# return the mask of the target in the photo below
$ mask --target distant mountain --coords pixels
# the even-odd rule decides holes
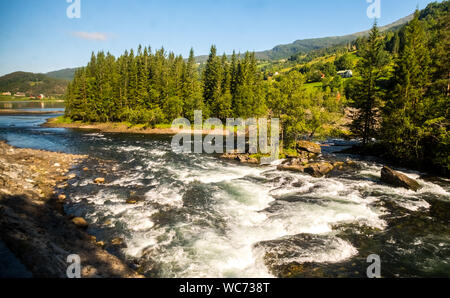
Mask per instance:
[[[328,37],[298,40],[290,44],[283,45],[279,45],[270,50],[259,52],[255,52],[256,59],[275,61],[273,60],[287,59],[294,55],[300,54],[301,53],[306,54],[314,50],[342,45],[344,45],[355,40],[359,37],[367,36],[370,30],[360,32],[343,36]],[[393,31],[398,29],[409,22],[413,18],[413,14],[412,14],[386,26],[380,27],[380,32]],[[199,63],[207,62],[208,55],[205,55],[196,57],[196,61]]]
[[[65,69],[59,70],[57,71],[49,72],[44,75],[46,75],[51,78],[68,80],[72,80],[74,78],[75,70],[76,72],[77,68],[67,68]]]
[[[314,50],[342,45],[353,41],[360,37],[367,36],[370,30],[365,31],[343,36],[298,40],[290,44],[276,46],[271,50],[255,53],[257,58],[263,60],[273,60],[286,59],[294,55],[302,53],[307,53]],[[395,30],[409,22],[413,18],[413,14],[412,14],[386,26],[380,27],[380,31],[383,32]]]
[[[12,92],[10,93],[23,92],[29,95],[36,95],[43,94],[47,96],[52,95],[61,95],[65,93],[69,80],[52,78],[44,74],[38,74],[26,72],[16,72],[0,77],[0,91],[3,92]]]

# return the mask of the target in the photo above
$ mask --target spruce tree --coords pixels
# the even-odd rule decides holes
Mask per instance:
[[[389,61],[387,54],[384,50],[383,40],[379,32],[376,21],[367,40],[360,45],[360,53],[361,59],[358,64],[356,69],[359,75],[355,80],[352,102],[352,106],[356,109],[356,113],[352,123],[352,131],[363,139],[363,144],[367,144],[371,138],[376,137],[379,121],[379,112],[382,104],[381,100],[382,94],[380,88],[380,80],[383,75],[384,68]]]

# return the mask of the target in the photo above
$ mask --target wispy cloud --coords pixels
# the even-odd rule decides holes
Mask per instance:
[[[109,38],[108,37],[107,35],[103,33],[93,32],[73,32],[73,34],[74,36],[82,39],[98,41],[105,41]]]

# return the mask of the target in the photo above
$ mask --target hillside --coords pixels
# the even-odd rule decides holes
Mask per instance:
[[[68,68],[64,69],[46,73],[45,75],[51,78],[58,79],[68,80],[72,80],[77,69],[78,68]]]
[[[354,41],[359,37],[366,36],[370,31],[363,31],[358,33],[342,36],[298,40],[290,44],[283,45],[279,45],[270,50],[255,53],[257,58],[261,60],[273,60],[286,59],[294,55],[302,53],[307,53],[314,50],[342,45]],[[413,18],[412,14],[391,24],[379,28],[381,32],[384,32],[394,30],[407,23]]]
[[[0,77],[0,91],[4,92],[8,91],[12,93],[21,92],[34,95],[43,94],[48,96],[51,95],[61,95],[65,93],[68,84],[68,80],[58,79],[52,78],[46,75],[42,74],[37,74],[26,72],[15,72],[10,74]]]

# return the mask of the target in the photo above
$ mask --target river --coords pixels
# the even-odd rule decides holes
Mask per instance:
[[[74,169],[77,176],[64,191],[68,196],[67,213],[86,218],[90,225],[88,232],[106,243],[117,237],[123,238],[126,245],[110,251],[127,260],[135,269],[149,277],[265,277],[284,276],[331,277],[365,277],[369,254],[378,254],[381,259],[381,272],[384,277],[450,277],[450,228],[449,224],[450,182],[444,178],[427,176],[420,173],[404,170],[410,177],[417,179],[423,187],[418,193],[385,185],[379,181],[382,164],[378,160],[332,153],[338,148],[330,146],[326,153],[332,158],[344,160],[351,158],[356,162],[350,171],[336,173],[327,178],[314,178],[305,174],[276,171],[276,165],[261,167],[243,165],[221,160],[216,155],[175,153],[170,148],[170,136],[113,134],[58,128],[45,128],[40,126],[51,115],[0,116],[0,137],[13,146],[90,155],[88,170]],[[127,204],[126,200],[133,194],[143,200],[135,204]],[[92,181],[97,177],[106,177],[106,185],[97,185]]]

